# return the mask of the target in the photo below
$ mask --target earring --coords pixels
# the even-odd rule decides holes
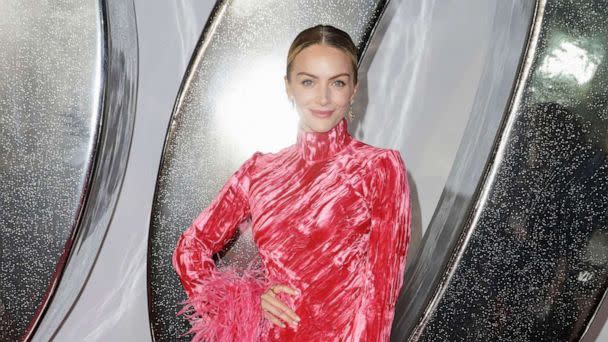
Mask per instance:
[[[352,111],[352,108],[353,102],[351,101],[347,115],[348,120],[352,122],[353,121],[355,116]]]

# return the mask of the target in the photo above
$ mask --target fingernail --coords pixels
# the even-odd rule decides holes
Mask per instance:
[[[299,316],[297,318],[296,316],[296,321],[299,322],[301,320]]]

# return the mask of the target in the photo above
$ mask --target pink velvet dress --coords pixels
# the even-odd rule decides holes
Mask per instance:
[[[182,312],[191,320],[194,340],[221,341],[389,341],[396,301],[403,282],[405,260],[410,237],[410,199],[405,167],[398,151],[373,147],[351,137],[347,130],[347,123],[345,118],[327,133],[298,131],[296,143],[276,153],[255,153],[231,176],[213,201],[180,237],[173,255],[173,265],[190,300]],[[261,268],[249,268],[240,273],[231,268],[217,268],[211,256],[223,248],[236,231],[239,223],[250,218],[253,239],[263,264]],[[279,292],[278,297],[293,309],[301,319],[297,328],[276,326],[263,316],[260,295],[272,284],[286,284],[301,291],[299,296]]]

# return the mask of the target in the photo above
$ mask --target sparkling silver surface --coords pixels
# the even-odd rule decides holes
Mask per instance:
[[[356,42],[360,41],[374,21],[379,1],[299,1],[287,2],[275,0],[253,1],[236,1],[217,3],[213,17],[207,26],[186,76],[174,112],[168,134],[157,187],[150,233],[148,271],[151,327],[155,340],[175,340],[188,329],[184,319],[175,316],[185,295],[171,265],[171,255],[179,234],[186,229],[204,206],[208,204],[233,170],[256,150],[267,151],[277,150],[295,141],[297,117],[290,109],[284,90],[283,79],[287,50],[295,35],[304,28],[320,23],[329,23],[349,32]]]
[[[424,341],[448,340],[453,341],[565,341],[580,340],[604,297],[608,283],[608,65],[605,58],[608,51],[608,9],[603,2],[579,0],[539,1],[536,19],[538,30],[533,32],[520,81],[494,152],[495,158],[489,166],[456,253],[435,302],[428,310],[428,323],[424,321],[414,337]]]
[[[70,256],[58,287],[44,317],[34,335],[34,341],[47,341],[53,338],[71,310],[83,287],[91,271],[112,218],[126,169],[134,124],[138,71],[138,50],[134,3],[130,0],[104,2],[104,11],[103,16],[107,34],[104,45],[107,49],[107,61],[103,68],[104,80],[103,121],[101,125],[101,138],[97,146],[98,156],[89,188],[89,192]]]
[[[66,1],[24,1],[0,1],[0,123],[0,250],[0,299],[1,305],[0,340],[18,340],[35,321],[55,286],[69,251],[69,240],[74,232],[82,210],[94,158],[100,120],[103,74],[102,28],[99,2],[92,0]]]

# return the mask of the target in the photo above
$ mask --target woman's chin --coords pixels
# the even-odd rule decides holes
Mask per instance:
[[[338,117],[331,116],[326,118],[315,117],[303,119],[302,125],[300,126],[305,127],[305,130],[319,133],[323,133],[328,131],[335,127],[340,120],[340,118]]]

